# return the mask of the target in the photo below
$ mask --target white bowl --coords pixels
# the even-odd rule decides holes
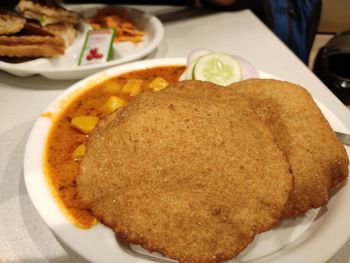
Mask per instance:
[[[350,235],[350,229],[348,225],[350,210],[348,203],[350,199],[350,186],[348,183],[332,197],[326,209],[312,210],[303,217],[294,220],[290,219],[284,221],[271,230],[257,236],[256,240],[237,258],[242,262],[321,262],[325,261],[340,248]],[[108,228],[100,224],[86,230],[75,227],[67,218],[60,208],[50,192],[43,170],[43,160],[46,141],[52,123],[51,119],[43,116],[37,120],[30,134],[26,147],[24,159],[24,179],[31,200],[41,216],[50,228],[59,239],[86,259],[95,262],[149,262],[150,257],[159,257],[155,254],[151,255],[137,245],[130,248],[139,253],[144,253],[147,257],[141,257],[127,249],[117,241],[113,232]],[[140,61],[111,68],[80,81],[69,88],[48,106],[44,113],[50,112],[54,116],[62,110],[73,97],[88,89],[93,85],[115,76],[131,71],[166,65],[186,65],[186,60],[182,58],[169,58]],[[318,103],[325,116],[335,130],[347,132],[346,128],[333,112],[322,104]],[[273,76],[259,71],[261,77],[273,78]]]

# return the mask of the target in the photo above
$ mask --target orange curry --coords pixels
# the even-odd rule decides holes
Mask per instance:
[[[143,91],[148,90],[158,91],[164,88],[170,83],[177,81],[185,68],[184,66],[164,66],[148,69],[129,72],[107,80],[87,90],[86,92],[72,100],[66,108],[55,118],[47,140],[46,151],[44,161],[44,169],[52,192],[63,211],[72,223],[77,226],[83,228],[89,228],[97,222],[94,216],[80,202],[76,187],[76,179],[79,174],[80,159],[83,158],[85,151],[85,144],[89,137],[89,133],[95,126],[98,120],[120,107],[123,107],[134,96]],[[43,116],[50,118],[51,115],[44,114]]]

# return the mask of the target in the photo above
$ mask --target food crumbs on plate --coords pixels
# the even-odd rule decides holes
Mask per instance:
[[[102,64],[108,61],[112,58],[113,54],[113,49],[112,47],[115,34],[115,29],[105,29],[101,30],[92,30],[88,31],[80,56],[78,65],[89,65]]]
[[[40,117],[49,118],[49,120],[52,116],[53,115],[52,112],[45,112],[41,114],[40,113]]]

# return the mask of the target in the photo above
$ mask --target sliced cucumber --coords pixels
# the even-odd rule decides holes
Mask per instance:
[[[187,57],[187,68],[180,78],[180,80],[190,80],[194,79],[192,77],[193,73],[192,72],[195,64],[201,56],[211,53],[209,52],[212,52],[206,49],[194,49]]]
[[[240,64],[231,56],[226,54],[220,53],[211,53],[199,57],[198,60],[194,60],[194,64],[192,72],[192,79],[197,80],[209,81],[216,84],[225,86],[237,81],[241,81],[242,75]]]
[[[198,61],[200,57],[196,57],[198,58],[194,58],[190,63],[187,68],[186,73],[186,78],[189,79],[193,79],[193,73],[194,67]]]
[[[210,53],[211,53],[211,51],[207,49],[196,49],[189,53],[189,55],[187,57],[188,64],[190,64],[196,59],[204,55],[206,55]]]

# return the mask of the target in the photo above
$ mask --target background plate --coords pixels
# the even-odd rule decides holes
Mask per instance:
[[[12,63],[0,61],[0,69],[18,76],[29,76],[35,74],[39,74],[51,79],[80,79],[86,77],[103,69],[120,64],[133,61],[144,57],[156,49],[162,40],[164,35],[164,29],[162,24],[158,18],[150,14],[137,9],[118,6],[114,7],[127,12],[137,27],[145,32],[145,36],[142,42],[135,44],[128,42],[121,42],[113,44],[113,59],[101,65],[78,66],[78,61],[81,50],[83,46],[86,34],[91,27],[82,21],[79,26],[79,32],[77,37],[72,45],[66,49],[65,55],[57,58],[40,58],[25,62],[19,63]],[[95,14],[96,10],[106,5],[70,5],[66,8],[80,13],[84,17],[89,17]]]

